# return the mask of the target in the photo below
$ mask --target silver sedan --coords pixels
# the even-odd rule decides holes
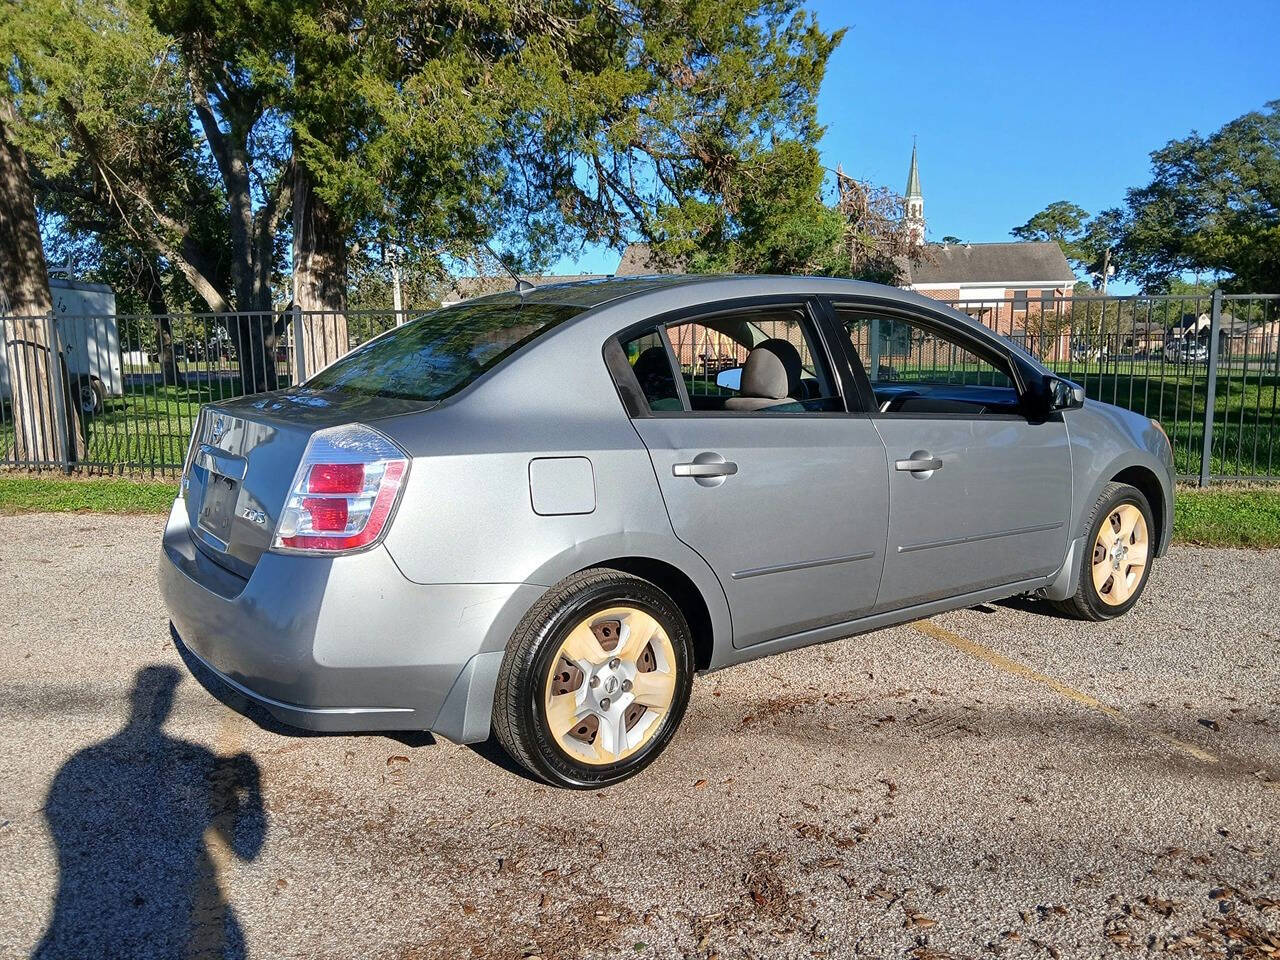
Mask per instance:
[[[461,743],[496,738],[530,772],[564,787],[599,787],[634,774],[661,753],[680,724],[695,673],[999,598],[1029,593],[1087,620],[1108,620],[1133,608],[1172,533],[1173,473],[1170,444],[1155,421],[1090,399],[1027,352],[966,316],[913,293],[854,281],[793,277],[653,277],[559,285],[479,299],[437,311],[373,339],[298,387],[204,407],[163,540],[160,578],[177,637],[218,678],[289,724],[319,730],[429,730]]]

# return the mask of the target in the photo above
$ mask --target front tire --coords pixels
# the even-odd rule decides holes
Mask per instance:
[[[1088,552],[1082,562],[1077,589],[1072,597],[1056,605],[1068,615],[1084,620],[1101,621],[1124,615],[1138,602],[1149,577],[1154,547],[1150,532],[1154,529],[1151,507],[1145,495],[1134,486],[1113,482],[1105,486],[1090,516],[1086,546]]]
[[[493,714],[494,733],[509,755],[528,771],[554,785],[572,788],[599,788],[630,777],[652,762],[670,741],[683,716],[690,694],[694,667],[692,637],[683,614],[667,594],[649,581],[612,569],[593,568],[571,576],[550,591],[523,618],[508,646],[499,674]]]

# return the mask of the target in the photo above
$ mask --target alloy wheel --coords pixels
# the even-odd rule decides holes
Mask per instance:
[[[1141,510],[1135,504],[1125,503],[1114,508],[1099,527],[1092,554],[1092,575],[1095,591],[1104,604],[1117,607],[1128,600],[1140,584],[1149,556],[1149,538],[1146,520]]]
[[[633,606],[614,606],[581,620],[567,635],[555,655],[545,684],[544,703],[548,727],[558,747],[574,760],[595,766],[617,763],[641,749],[661,727],[664,716],[671,709],[676,689],[676,656],[666,630],[651,614]]]

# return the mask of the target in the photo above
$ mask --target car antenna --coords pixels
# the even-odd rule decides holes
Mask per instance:
[[[490,254],[499,264],[512,278],[515,282],[515,291],[522,297],[536,289],[532,283],[522,278],[500,257],[489,243],[485,241],[484,245]]]

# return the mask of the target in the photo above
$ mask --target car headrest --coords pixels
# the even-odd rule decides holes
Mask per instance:
[[[779,400],[800,395],[801,387],[802,361],[796,346],[781,338],[773,338],[761,342],[752,349],[743,368],[740,395],[745,396]]]

